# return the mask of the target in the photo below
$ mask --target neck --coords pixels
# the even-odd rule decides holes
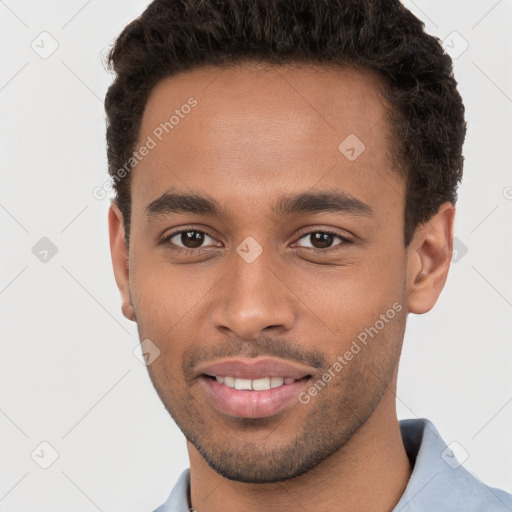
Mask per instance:
[[[304,474],[286,481],[266,484],[250,484],[232,481],[221,476],[210,468],[192,444],[187,442],[190,460],[191,505],[198,512],[224,512],[228,510],[242,510],[246,512],[267,512],[269,508],[287,512],[299,509],[318,512],[368,510],[379,512],[391,512],[406,488],[412,469],[402,442],[395,406],[395,396],[391,384],[373,414],[353,436],[348,443],[317,466]]]

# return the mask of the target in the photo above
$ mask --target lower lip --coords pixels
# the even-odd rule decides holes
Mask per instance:
[[[306,377],[289,384],[267,390],[261,391],[238,390],[220,383],[214,379],[203,375],[201,379],[205,386],[214,407],[221,412],[234,417],[243,418],[260,418],[274,415],[282,411],[298,401],[297,397],[300,392],[306,385],[310,378]]]

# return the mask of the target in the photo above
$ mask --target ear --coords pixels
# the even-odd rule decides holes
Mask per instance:
[[[437,301],[446,281],[452,257],[453,243],[453,226],[455,214],[455,206],[447,201],[440,206],[437,213],[427,222],[418,227],[407,250],[408,255],[407,268],[407,304],[409,312],[420,314],[430,311]]]
[[[121,295],[123,315],[129,320],[136,321],[135,312],[131,301],[130,290],[129,261],[125,243],[125,234],[122,214],[115,200],[111,202],[108,214],[109,235],[111,255],[115,279]]]

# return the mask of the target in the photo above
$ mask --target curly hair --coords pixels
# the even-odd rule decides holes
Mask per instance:
[[[107,55],[107,66],[116,75],[105,97],[107,155],[116,201],[122,213],[128,248],[131,210],[130,173],[122,180],[117,172],[129,163],[139,135],[142,117],[149,94],[158,81],[174,74],[207,65],[225,66],[257,61],[273,64],[301,63],[331,66],[350,66],[372,70],[379,76],[383,94],[391,107],[388,117],[391,129],[390,153],[393,165],[405,179],[404,238],[407,247],[418,225],[428,221],[444,201],[455,204],[463,167],[462,148],[466,134],[465,109],[453,75],[452,60],[444,51],[439,39],[425,32],[423,23],[397,0],[154,0],[139,17],[126,26]]]

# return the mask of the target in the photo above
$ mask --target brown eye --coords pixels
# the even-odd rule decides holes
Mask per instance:
[[[343,245],[343,243],[348,243],[351,241],[346,238],[334,233],[327,231],[317,231],[306,234],[299,239],[309,241],[309,245],[299,245],[302,247],[308,247],[317,250],[323,250],[331,248],[335,239],[339,239],[342,243],[338,243],[333,245]]]
[[[203,244],[209,239],[213,241],[215,240],[207,233],[201,230],[183,230],[175,232],[164,238],[163,243],[169,244],[171,249],[196,250],[203,248]]]
[[[205,234],[201,232],[195,231],[187,231],[180,234],[180,242],[187,248],[197,248],[201,246],[205,238]]]

